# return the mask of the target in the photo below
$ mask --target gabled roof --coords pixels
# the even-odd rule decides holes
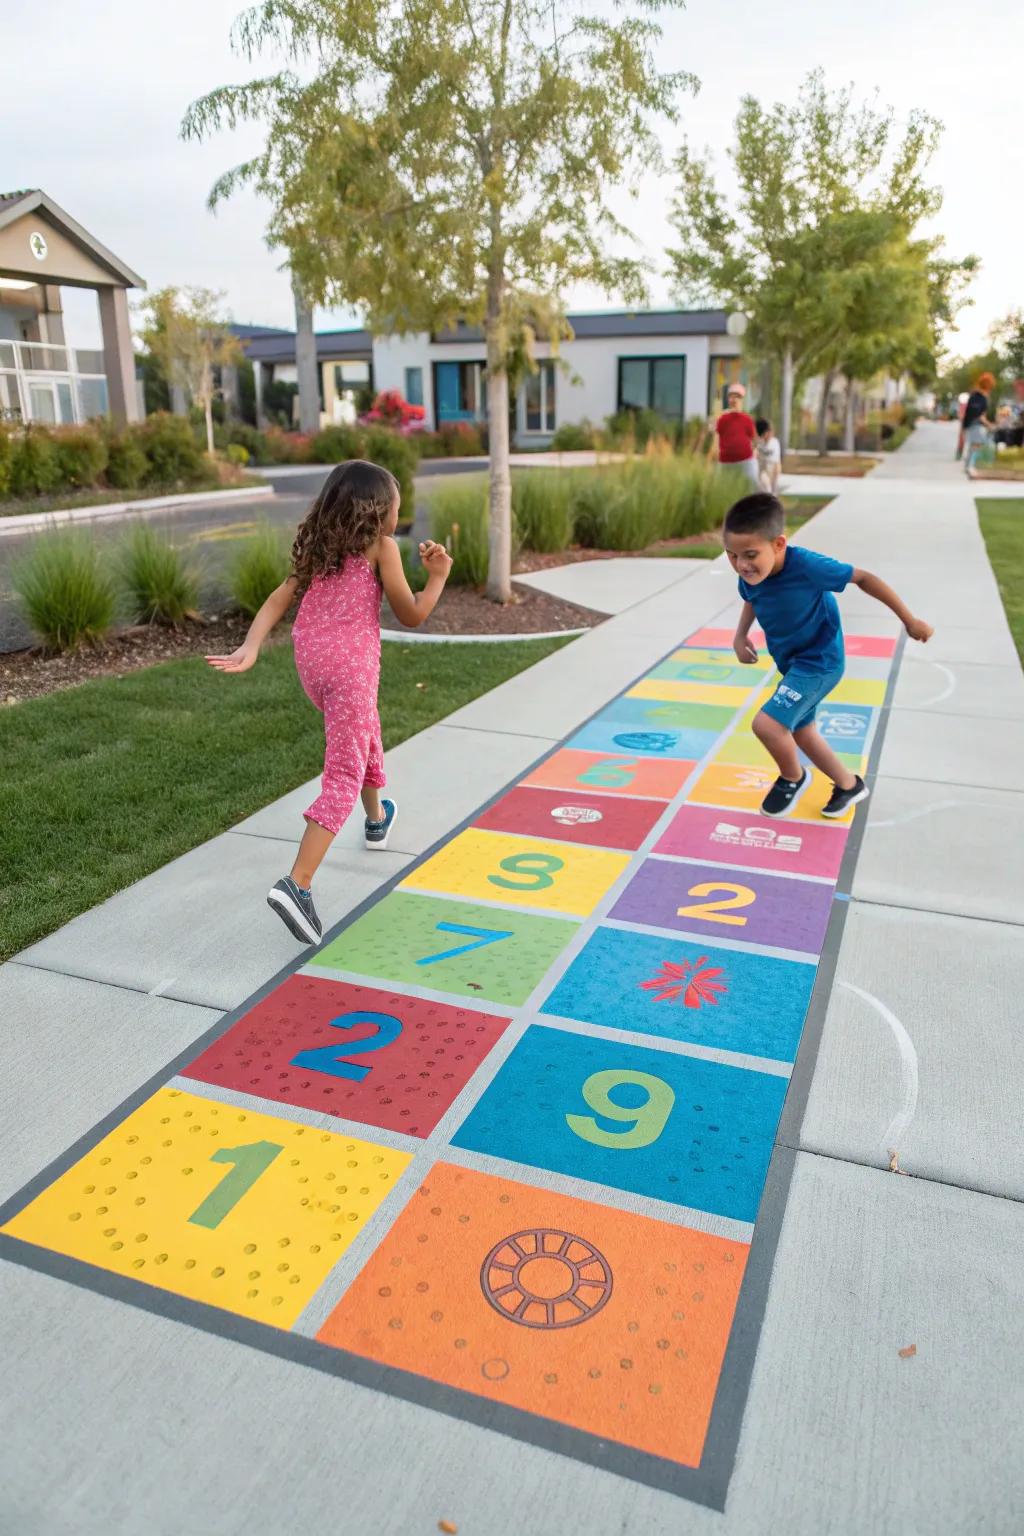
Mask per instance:
[[[38,210],[45,213],[50,221],[69,239],[99,264],[111,271],[124,286],[145,288],[145,281],[97,241],[39,188],[5,193],[0,193],[0,229],[27,214]]]
[[[239,341],[247,342],[258,338],[293,337],[295,333],[285,328],[230,322],[227,328]]]
[[[373,341],[371,333],[363,328],[315,333],[317,358],[322,361],[349,357],[371,357]],[[268,332],[257,335],[245,343],[245,351],[248,358],[269,363],[290,363],[296,360],[295,332]]]

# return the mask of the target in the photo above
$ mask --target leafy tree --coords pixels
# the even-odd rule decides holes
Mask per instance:
[[[680,244],[669,252],[670,272],[681,298],[742,308],[752,318],[748,334],[753,350],[782,362],[781,440],[788,445],[795,386],[831,354],[842,353],[848,318],[862,306],[868,267],[901,228],[907,239],[921,219],[938,211],[940,194],[926,183],[925,171],[939,139],[940,124],[925,112],[911,112],[898,136],[893,111],[853,102],[852,87],[829,94],[820,71],[809,75],[795,104],[766,107],[750,96],[743,98],[735,123],[735,140],[729,151],[737,190],[732,200],[722,191],[708,158],[684,145],[676,161],[680,184],[671,214]]]
[[[221,87],[191,106],[182,131],[198,138],[247,118],[267,123],[263,152],[221,177],[210,196],[213,203],[248,183],[271,198],[270,242],[284,250],[306,296],[316,302],[355,305],[376,332],[438,331],[460,320],[482,326],[486,347],[490,465],[489,596],[510,599],[511,495],[509,464],[509,365],[530,349],[529,296],[543,295],[550,314],[568,286],[585,282],[634,304],[645,298],[644,263],[610,250],[624,231],[607,204],[609,186],[660,167],[653,118],[675,119],[677,97],[693,77],[658,69],[659,11],[680,6],[683,0],[642,0],[640,13],[604,19],[584,0],[395,0],[390,6],[370,7],[352,0],[263,0],[235,25],[235,45],[250,60],[267,45],[281,52],[291,67],[247,85]],[[561,321],[548,332],[556,347]]]
[[[1024,378],[1024,310],[1016,309],[1009,312],[1006,316],[991,327],[989,333],[989,339],[998,351],[1002,364],[1002,370],[1012,379]]]
[[[240,345],[217,314],[224,296],[207,289],[166,287],[147,296],[137,308],[144,320],[139,334],[151,356],[155,358],[168,385],[181,387],[205,417],[208,453],[214,452],[213,404],[216,393],[215,370],[239,362],[243,355]]]

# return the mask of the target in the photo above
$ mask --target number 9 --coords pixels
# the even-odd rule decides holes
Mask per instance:
[[[512,874],[519,874],[524,877],[517,880],[509,879],[495,875],[489,875],[488,880],[497,886],[513,890],[540,890],[554,885],[553,874],[564,867],[564,860],[555,856],[538,853],[524,853],[510,856],[500,861],[500,868]]]
[[[581,1088],[582,1098],[595,1113],[605,1119],[631,1123],[631,1129],[613,1133],[602,1129],[593,1117],[569,1114],[565,1117],[569,1128],[582,1139],[598,1146],[615,1149],[635,1149],[650,1145],[660,1137],[674,1105],[675,1095],[669,1084],[655,1076],[639,1072],[612,1069],[598,1072],[588,1078]],[[639,1107],[626,1107],[613,1102],[610,1095],[613,1088],[624,1085],[635,1085],[645,1090],[648,1098]]]

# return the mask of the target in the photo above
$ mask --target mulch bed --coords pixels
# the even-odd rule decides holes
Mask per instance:
[[[449,587],[435,611],[418,632],[423,634],[474,635],[513,634],[527,638],[532,634],[577,630],[599,625],[607,616],[513,582],[513,601],[505,606],[488,601],[481,591],[463,587]],[[401,629],[385,607],[381,624],[392,631]],[[565,564],[566,560],[553,557],[551,564]],[[545,568],[538,565],[530,569]]]
[[[657,541],[646,549],[629,551],[605,550],[575,546],[554,553],[521,552],[514,565],[514,574],[533,573],[570,564],[601,560],[657,557],[676,550],[682,551],[688,546],[705,545],[716,540],[720,530],[710,530],[687,538]]]

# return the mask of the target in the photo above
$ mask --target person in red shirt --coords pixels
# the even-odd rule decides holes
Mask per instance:
[[[753,486],[760,488],[756,452],[757,433],[754,419],[741,409],[745,394],[744,386],[738,383],[730,386],[727,394],[728,408],[717,419],[714,429],[717,440],[717,456],[720,464],[739,469],[747,475]]]

